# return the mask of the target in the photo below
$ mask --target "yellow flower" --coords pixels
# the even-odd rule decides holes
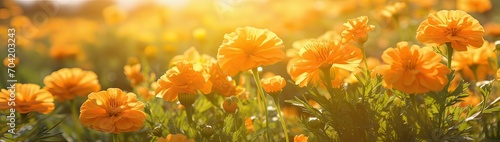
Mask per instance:
[[[390,48],[384,51],[382,57],[383,61],[388,65],[382,65],[377,67],[374,72],[383,76],[383,86],[390,89],[391,88],[402,91],[409,94],[424,93],[431,91],[441,91],[448,81],[446,76],[450,71],[445,65],[440,63],[442,58],[441,56],[434,52],[432,48],[427,47],[421,48],[417,45],[410,46],[407,42],[399,42],[396,48]]]
[[[460,72],[465,79],[469,79],[475,82],[485,80],[487,79],[487,76],[494,73],[494,69],[490,65],[490,60],[497,58],[494,52],[495,48],[493,44],[489,44],[486,40],[481,48],[470,48],[465,52],[458,52],[454,53],[452,63],[452,68]]]
[[[88,99],[82,104],[80,112],[80,120],[84,127],[88,127],[100,131],[112,133],[133,132],[141,129],[144,124],[147,115],[143,112],[144,104],[137,99],[135,94],[122,92],[122,90],[117,88],[110,88],[105,91],[95,92],[88,95]]]
[[[458,0],[456,1],[457,5],[457,9],[462,10],[468,12],[475,12],[484,13],[488,11],[492,8],[491,0]]]
[[[228,75],[232,76],[236,75],[240,71],[245,71],[261,66],[265,66],[274,64],[279,61],[283,59],[285,55],[281,48],[283,48],[283,42],[277,35],[270,31],[266,29],[259,29],[251,27],[245,27],[243,28],[237,28],[236,31],[231,33],[224,36],[224,40],[221,46],[219,47],[217,57],[220,66]]]
[[[344,26],[348,27],[341,33],[343,40],[342,42],[348,42],[352,40],[353,41],[357,43],[362,43],[366,42],[368,34],[368,32],[373,30],[375,27],[372,25],[368,25],[368,17],[366,16],[361,16],[353,19],[349,19],[347,23],[344,23]]]
[[[288,72],[297,85],[301,87],[307,86],[310,82],[315,86],[320,86],[322,81],[320,77],[322,73],[322,70],[329,70],[332,75],[332,87],[336,87],[340,86],[342,81],[346,77],[336,73],[342,70],[353,71],[358,67],[362,57],[360,49],[348,43],[342,43],[327,41],[311,40],[300,49],[299,54],[297,61],[293,62]]]
[[[199,63],[204,65],[209,64],[213,64],[211,63],[216,62],[216,59],[210,56],[205,54],[201,54],[197,51],[195,47],[192,47],[187,50],[181,55],[174,56],[170,61],[170,66],[172,66],[176,64],[177,62],[185,60],[192,63]]]
[[[76,59],[80,57],[82,57],[83,53],[81,50],[81,49],[80,45],[76,44],[56,44],[58,45],[53,45],[50,49],[50,53],[49,53],[51,58],[57,60],[72,59]]]
[[[170,135],[166,135],[168,136],[164,138],[159,138],[157,142],[196,142],[192,139],[188,139],[185,135],[181,134],[168,134]]]
[[[175,66],[170,69],[162,76],[158,79],[157,84],[158,82],[158,87],[155,92],[157,95],[157,97],[161,97],[167,101],[174,101],[179,94],[196,94],[196,91],[199,90],[206,94],[210,93],[212,84],[209,80],[210,75],[206,73],[206,71],[203,66],[199,64],[195,64],[185,61],[179,61]]]
[[[296,135],[294,138],[294,142],[308,142],[308,137],[302,134],[300,135]]]
[[[79,68],[64,68],[54,72],[50,75],[45,77],[44,80],[45,87],[44,88],[51,92],[54,97],[60,101],[70,100],[77,96],[85,96],[92,92],[99,91],[101,88],[100,84],[99,84],[97,75],[91,71],[85,71]]]
[[[421,42],[425,44],[434,44],[441,45],[449,42],[455,50],[460,51],[466,51],[468,46],[473,47],[481,47],[484,41],[482,36],[484,32],[483,28],[478,21],[464,11],[456,10],[442,10],[435,13],[428,14],[428,18],[421,23],[417,30],[417,34],[416,38]]]
[[[229,80],[229,76],[223,72],[223,71],[219,66],[217,63],[212,63],[212,64],[209,68],[210,79],[209,79],[212,84],[212,91],[217,93],[222,96],[227,97],[239,95],[245,91],[244,87],[238,86],[237,86],[234,80]]]
[[[141,72],[141,64],[137,64],[133,65],[128,65],[124,66],[124,73],[130,81],[132,86],[135,86],[143,82],[144,80],[144,76]]]
[[[406,3],[402,2],[395,2],[395,3],[385,6],[384,9],[381,10],[380,13],[382,17],[388,20],[390,20],[401,13],[407,6],[406,7]]]
[[[112,5],[114,6],[109,6],[104,9],[103,11],[103,15],[106,22],[107,23],[111,25],[114,25],[119,23],[123,21],[126,17],[127,16],[125,11],[121,10],[118,6]]]
[[[261,79],[261,84],[263,88],[266,92],[271,94],[274,93],[280,93],[285,86],[286,86],[286,82],[284,78],[278,75],[276,76],[274,76],[266,78]]]
[[[19,112],[23,114],[31,112],[38,112],[43,114],[47,114],[53,111],[55,107],[53,103],[54,99],[51,93],[44,89],[40,89],[40,86],[33,84],[23,84],[17,83],[14,85],[15,89],[15,100],[11,100],[11,94],[10,89],[2,89],[0,93],[0,110],[6,110],[14,107],[15,111]]]
[[[146,46],[143,51],[144,56],[146,56],[146,58],[151,60],[156,58],[158,54],[158,48],[156,46],[150,45],[148,46]]]

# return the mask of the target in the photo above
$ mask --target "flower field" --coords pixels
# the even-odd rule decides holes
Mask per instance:
[[[94,142],[273,142],[319,142],[430,141],[434,142],[475,141],[500,142],[500,1],[494,0],[184,0],[131,0],[74,1],[54,0],[42,1],[4,0],[0,2],[0,58],[2,62],[0,74],[0,142],[20,141],[25,142],[45,141]]]

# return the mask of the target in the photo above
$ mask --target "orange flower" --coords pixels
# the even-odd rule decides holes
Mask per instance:
[[[217,57],[220,66],[228,75],[232,76],[236,75],[240,71],[246,71],[255,68],[259,66],[265,66],[274,64],[279,61],[283,59],[285,55],[281,48],[283,48],[283,41],[274,33],[266,29],[259,29],[251,27],[245,27],[243,28],[237,28],[236,31],[231,33],[224,36],[224,40],[221,46],[219,47]]]
[[[201,54],[197,51],[195,47],[192,47],[187,50],[181,55],[174,56],[170,61],[170,66],[172,66],[176,64],[176,62],[182,61],[185,60],[192,63],[208,64],[213,64],[211,63],[216,62],[216,59],[210,56],[205,54]]]
[[[296,135],[294,138],[294,142],[308,142],[308,137],[302,134],[300,135]]]
[[[467,46],[476,47],[481,47],[483,44],[483,39],[482,35],[484,31],[482,26],[480,25],[478,21],[464,11],[456,10],[442,10],[435,13],[429,14],[427,19],[422,22],[417,30],[417,34],[416,38],[421,42],[427,44],[436,44],[441,45],[445,43],[450,42],[453,48],[458,51],[463,51],[467,50]]]
[[[211,64],[209,74],[210,72],[210,79],[209,79],[212,84],[212,91],[217,93],[222,96],[227,97],[238,95],[239,95],[245,91],[244,87],[238,86],[237,86],[234,80],[230,80],[228,75],[224,73],[217,63],[213,63]]]
[[[167,101],[174,101],[179,94],[196,94],[196,91],[199,90],[206,94],[210,93],[212,85],[212,83],[208,80],[210,76],[204,71],[206,71],[203,66],[199,64],[195,64],[185,61],[181,61],[176,63],[176,65],[170,69],[162,76],[158,79],[157,84],[158,82],[158,87],[155,92],[157,95],[157,97],[161,97]]]
[[[499,36],[500,36],[500,23],[489,23],[487,24],[486,24],[484,28],[485,28],[485,31],[486,35]]]
[[[143,82],[144,81],[144,77],[140,70],[141,70],[141,64],[136,64],[134,65],[128,65],[124,66],[124,73],[130,81],[132,86],[135,86]]]
[[[422,93],[426,93],[430,91],[441,91],[448,81],[446,76],[450,71],[445,65],[440,63],[442,57],[433,51],[433,49],[428,47],[421,48],[417,45],[409,46],[408,42],[399,42],[396,48],[390,48],[384,51],[382,57],[383,61],[389,65],[382,65],[377,67],[374,72],[382,75],[384,79],[383,82],[384,87],[399,90],[409,94]]]
[[[245,120],[245,126],[246,130],[250,131],[248,132],[253,132],[254,130],[252,119],[249,117],[248,116]]]
[[[387,20],[391,20],[394,17],[398,15],[407,7],[405,2],[396,2],[392,4],[390,4],[386,6],[380,11],[380,15]]]
[[[344,27],[345,26],[348,28],[341,32],[341,34],[343,38],[342,42],[348,42],[352,40],[353,41],[357,43],[362,43],[366,42],[368,34],[368,32],[373,30],[375,27],[372,25],[368,25],[368,17],[366,16],[361,16],[353,19],[349,19],[347,23],[344,23]]]
[[[91,71],[85,71],[79,68],[64,68],[54,72],[50,75],[44,78],[45,89],[46,89],[53,94],[57,100],[61,101],[70,100],[77,96],[85,96],[92,92],[99,91],[101,88],[100,84],[99,84],[97,75]]]
[[[500,81],[500,69],[498,69],[496,73],[496,80],[499,81]]]
[[[486,40],[481,48],[470,48],[465,52],[456,52],[453,57],[452,64],[452,68],[460,72],[465,79],[471,80],[475,82],[480,81],[487,79],[487,76],[494,73],[494,69],[490,65],[490,60],[497,58],[494,52],[495,48],[493,44],[489,44]]]
[[[59,45],[55,45],[50,48],[50,56],[51,58],[56,60],[71,59],[77,59],[83,57],[83,52],[81,52],[80,45],[76,44],[57,44]]]
[[[458,0],[456,1],[457,5],[457,9],[462,10],[468,12],[475,12],[484,13],[488,11],[492,8],[492,5],[490,0]]]
[[[10,63],[12,67],[13,65],[11,63],[15,64],[14,65],[14,66],[18,66],[19,62],[19,58],[16,57],[14,58],[5,57],[3,61],[3,65],[6,67],[10,67],[9,66]]]
[[[463,101],[457,104],[460,107],[466,107],[470,105],[471,107],[475,107],[476,106],[481,102],[481,98],[480,96],[473,93],[473,91],[469,90],[466,91],[469,93],[469,96],[466,97],[461,99]]]
[[[274,76],[266,78],[261,79],[261,84],[263,88],[267,93],[271,94],[278,93],[278,94],[281,93],[282,89],[286,86],[286,82],[284,78],[278,75],[276,76]]]
[[[311,40],[302,47],[299,52],[299,56],[297,61],[293,62],[291,66],[288,71],[293,80],[301,87],[307,86],[311,82],[314,86],[318,86],[322,85],[320,76],[323,74],[321,70],[330,70],[332,77],[332,87],[336,87],[341,86],[342,80],[346,77],[336,73],[343,71],[341,70],[354,71],[358,67],[362,57],[360,49],[348,43],[342,43],[327,41]]]
[[[164,138],[159,138],[157,142],[196,142],[192,139],[188,139],[185,135],[181,134],[168,134],[170,135],[166,135],[168,136]]]
[[[139,96],[141,96],[147,101],[152,97],[154,96],[154,91],[151,91],[146,87],[141,86],[137,88],[137,92]]]
[[[15,110],[23,114],[31,112],[37,112],[47,114],[53,111],[55,107],[53,102],[54,100],[53,96],[48,91],[44,89],[40,89],[40,86],[33,84],[23,84],[17,83],[13,86],[15,86],[15,100],[11,100],[11,90],[2,89],[0,93],[0,110],[6,110],[12,107],[8,105],[14,106]]]
[[[225,111],[225,112],[230,113],[235,113],[238,108],[237,102],[235,101],[231,98],[226,98],[223,103],[222,106]]]
[[[112,133],[131,132],[141,129],[144,124],[147,115],[143,112],[144,104],[137,99],[135,94],[122,92],[122,90],[117,88],[110,88],[106,91],[94,92],[88,95],[88,99],[82,104],[80,112],[80,121],[85,127],[89,127],[96,130]]]

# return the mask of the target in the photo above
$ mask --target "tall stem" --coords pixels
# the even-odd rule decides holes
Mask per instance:
[[[75,99],[74,99],[70,101],[71,109],[71,113],[73,121],[74,122],[80,122],[79,118],[79,114],[76,113],[80,111],[77,110],[77,103]],[[81,123],[74,123],[76,128],[75,129],[76,134],[75,138],[76,140],[80,140],[80,129],[83,129],[79,126],[81,126]]]
[[[332,86],[331,78],[330,69],[328,68],[323,68],[321,69],[324,75],[324,79],[327,90],[329,93],[331,98],[334,99],[333,96],[334,92]]]
[[[278,114],[279,117],[284,131],[286,142],[289,142],[288,131],[286,125],[286,124],[282,115],[281,112],[279,101],[280,100],[276,99],[275,102],[277,108]]]
[[[269,126],[268,115],[266,94],[265,94],[261,85],[260,79],[259,75],[258,70],[259,69],[255,68],[253,69],[252,70],[253,76],[258,89],[258,93],[261,98],[262,101],[264,106],[265,117],[266,125],[265,127],[266,131],[270,129],[268,129]],[[270,138],[269,133],[270,132],[266,132],[267,139],[268,139]],[[267,141],[269,140],[265,140]]]
[[[448,60],[447,65],[448,67],[451,71],[451,64],[452,60],[453,50],[452,46],[450,42],[448,42],[446,43],[447,49],[447,62]]]
[[[369,76],[370,74],[370,72],[367,61],[367,57],[366,52],[364,48],[364,43],[360,43],[359,46],[360,46],[359,48],[361,49],[363,57],[363,61],[365,65],[365,69],[367,70],[367,74],[365,75]]]
[[[119,142],[118,139],[118,134],[112,134],[112,138],[113,140],[111,141],[115,142]]]

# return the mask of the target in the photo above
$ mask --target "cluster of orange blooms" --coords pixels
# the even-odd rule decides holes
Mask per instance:
[[[433,51],[433,47],[427,46],[422,47],[403,41],[397,43],[396,47],[386,49],[382,55],[383,64],[375,67],[369,67],[370,58],[366,57],[364,44],[368,38],[368,33],[377,27],[368,24],[368,17],[362,16],[349,20],[344,25],[346,29],[339,33],[330,31],[321,37],[296,42],[293,49],[285,52],[282,39],[270,30],[251,27],[241,27],[230,33],[224,35],[224,39],[218,50],[216,58],[200,53],[194,48],[190,48],[182,55],[178,55],[171,60],[170,67],[155,83],[151,84],[153,91],[143,88],[138,91],[140,95],[162,98],[168,102],[180,101],[185,107],[190,107],[196,97],[188,97],[200,93],[207,95],[218,94],[227,98],[245,93],[245,88],[230,78],[242,72],[257,70],[258,67],[273,65],[283,60],[287,56],[292,58],[288,61],[287,71],[295,84],[300,87],[341,87],[344,83],[356,80],[353,76],[360,73],[361,67],[370,71],[372,77],[380,74],[383,78],[383,84],[385,88],[398,90],[408,94],[421,94],[433,91],[441,91],[449,81],[447,75],[453,69],[462,73],[463,77],[477,81],[483,80],[489,75],[494,73],[487,63],[487,58],[497,56],[490,51],[494,50],[493,46],[483,39],[484,30],[477,20],[462,10],[442,10],[437,12],[429,14],[427,19],[421,23],[417,30],[416,39],[422,43],[435,46],[448,45],[447,53],[453,53],[453,58],[447,57],[448,65],[441,63],[443,59],[441,55]],[[87,100],[81,105],[79,118],[83,126],[100,131],[111,133],[133,132],[142,128],[146,120],[146,115],[143,110],[145,104],[138,100],[136,94],[129,92],[125,92],[118,88],[108,88],[102,92],[96,73],[78,68],[63,68],[43,78],[44,87],[34,84],[16,84],[16,109],[21,113],[38,112],[46,115],[55,109],[54,100],[63,101],[71,100],[78,96],[86,96]],[[280,74],[260,79],[260,84],[265,92],[274,97],[278,96],[286,85],[285,79]],[[132,86],[138,86],[147,79],[141,72],[141,63],[124,66],[124,73],[130,81]],[[181,134],[170,134],[163,138],[158,138],[159,142],[179,141],[177,142],[194,141]],[[8,102],[9,94],[8,90],[3,89],[0,93],[0,110],[9,109]],[[226,110],[235,111],[236,104],[225,99],[223,106]],[[296,135],[293,141],[300,142],[308,141],[308,137],[303,135]],[[323,82],[322,77],[326,77],[332,82]],[[109,23],[113,23],[120,19],[110,19]],[[253,129],[251,119],[247,127]],[[183,103],[186,98],[188,103]],[[486,51],[488,56],[484,57]]]

